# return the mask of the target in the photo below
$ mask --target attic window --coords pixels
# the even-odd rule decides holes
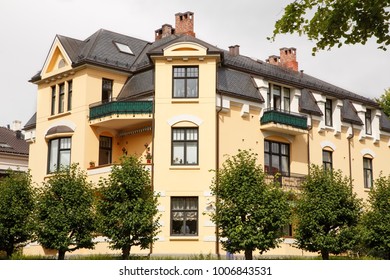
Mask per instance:
[[[125,44],[117,42],[114,42],[116,46],[119,50],[121,52],[133,55],[133,53],[129,46]]]
[[[0,142],[0,148],[11,148],[11,146],[6,143],[2,142]]]

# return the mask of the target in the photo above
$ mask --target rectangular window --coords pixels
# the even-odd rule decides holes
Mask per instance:
[[[65,84],[63,83],[59,85],[59,100],[58,113],[62,113],[64,112],[65,102],[65,88],[64,90]]]
[[[198,165],[198,128],[172,128],[172,165]]]
[[[288,113],[290,112],[290,89],[288,88],[283,88],[283,110]]]
[[[99,165],[111,164],[112,162],[112,137],[100,136],[99,143]]]
[[[272,95],[273,99],[273,109],[276,110],[280,110],[281,108],[281,87],[276,85],[273,85]]]
[[[265,172],[269,174],[274,175],[279,173],[283,176],[290,176],[290,172],[289,165],[290,161],[289,144],[282,143],[265,140],[264,145],[265,143],[264,150],[264,162]]]
[[[332,114],[332,100],[328,99],[326,99],[325,108],[325,125],[327,126],[331,126],[333,125]]]
[[[363,165],[364,171],[363,169],[364,175],[364,187],[367,188],[372,188],[373,184],[373,176],[372,159],[370,158],[363,157]]]
[[[49,141],[49,145],[48,166],[48,173],[51,173],[57,171],[62,167],[67,167],[70,165],[71,145],[71,139],[72,138],[69,137],[65,138],[61,138],[53,139]]]
[[[102,82],[102,103],[112,102],[112,97],[113,81],[108,79],[103,79]]]
[[[198,67],[173,67],[173,98],[198,98]]]
[[[189,236],[187,235],[193,236],[198,235],[198,197],[171,197],[171,235],[184,235]]]
[[[327,150],[323,150],[323,166],[324,170],[329,171],[331,171],[333,167],[332,162],[332,152]]]
[[[371,109],[366,109],[365,116],[365,128],[366,134],[371,135],[372,133],[372,113]]]
[[[54,115],[55,114],[56,98],[56,86],[52,86],[51,89],[51,115]]]
[[[68,103],[67,101],[68,108],[67,108],[69,112],[72,108],[72,98],[73,88],[72,90],[73,85],[72,80],[67,82],[68,84]]]

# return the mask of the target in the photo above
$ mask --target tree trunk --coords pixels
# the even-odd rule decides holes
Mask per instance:
[[[253,253],[252,249],[245,249],[245,259],[248,260],[253,260],[253,256],[252,252]]]
[[[131,246],[125,246],[127,247],[123,247],[122,250],[122,258],[125,260],[129,259]]]
[[[7,259],[10,259],[12,255],[14,252],[14,248],[15,247],[11,246],[10,247],[6,249],[6,253]]]
[[[329,260],[329,252],[326,250],[322,250],[321,253],[322,259],[325,260]]]
[[[65,259],[65,255],[66,251],[62,250],[59,250],[58,253],[58,260],[64,260]]]

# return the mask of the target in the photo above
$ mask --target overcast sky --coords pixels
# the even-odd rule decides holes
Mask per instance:
[[[270,55],[278,55],[281,47],[297,47],[297,58],[300,69],[311,75],[361,95],[371,98],[379,97],[390,84],[390,51],[379,50],[374,42],[361,46],[348,46],[318,53],[314,58],[310,52],[314,44],[305,38],[294,35],[278,36],[275,42],[270,42],[265,38],[272,35],[274,23],[282,15],[284,6],[293,0],[242,0],[238,1],[224,0],[163,0],[43,0],[0,0],[0,82],[1,86],[0,93],[2,97],[0,101],[0,126],[5,126],[15,120],[21,120],[23,126],[36,111],[36,98],[37,86],[27,81],[42,68],[54,38],[58,34],[83,40],[101,28],[149,41],[154,41],[154,31],[166,23],[175,25],[174,13],[190,11],[194,12],[195,33],[198,38],[224,49],[236,44],[240,45],[240,54],[264,60]]]

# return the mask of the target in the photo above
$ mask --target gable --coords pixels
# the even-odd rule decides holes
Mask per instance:
[[[206,56],[207,54],[207,48],[199,44],[192,42],[179,42],[181,43],[176,43],[169,46],[163,49],[164,56],[174,57],[180,56],[178,57],[185,56],[189,56],[187,57],[196,56]]]
[[[42,78],[45,78],[62,72],[71,69],[72,62],[58,38],[57,36],[53,43],[45,62],[44,66],[41,73]]]

